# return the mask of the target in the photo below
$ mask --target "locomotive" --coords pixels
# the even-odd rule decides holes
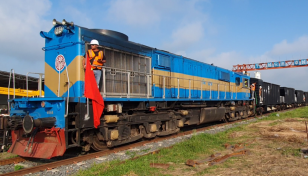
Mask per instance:
[[[11,131],[12,143],[9,152],[25,157],[44,158],[50,158],[63,155],[68,148],[79,147],[86,152],[91,149],[99,151],[147,138],[153,138],[178,133],[183,126],[196,125],[217,121],[232,121],[255,115],[255,107],[250,92],[250,76],[194,60],[162,50],[129,41],[127,35],[115,31],[98,29],[90,29],[70,23],[65,20],[61,22],[53,20],[53,26],[49,32],[40,32],[41,37],[45,38],[45,45],[43,49],[45,53],[45,82],[44,86],[45,96],[36,98],[18,98],[9,100],[10,108],[10,115],[6,124]],[[89,43],[93,38],[99,41],[99,49],[103,51],[106,62],[102,69],[102,76],[99,86],[99,91],[104,101],[103,113],[100,118],[100,125],[95,128],[93,116],[93,101],[84,95],[85,85],[85,72],[82,62],[86,52],[90,47]]]

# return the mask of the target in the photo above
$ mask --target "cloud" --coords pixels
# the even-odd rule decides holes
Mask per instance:
[[[160,9],[159,6],[156,5],[155,1],[137,0],[117,0],[111,2],[110,7],[107,11],[107,17],[113,20],[118,20],[130,25],[144,26],[157,23],[160,21],[161,17],[159,13]]]
[[[190,54],[188,57],[201,61],[205,61],[210,59],[208,58],[213,55],[215,53],[216,49],[214,48],[207,48],[209,49],[205,49],[199,50]]]
[[[41,49],[44,45],[44,39],[39,36],[39,31],[50,28],[52,22],[47,21],[42,18],[47,13],[51,6],[51,3],[47,0],[25,0],[21,1],[13,0],[8,1],[0,1],[0,19],[1,23],[0,34],[0,44],[1,60],[5,60],[8,62],[7,58],[15,58],[15,60],[39,61],[44,61],[44,55]]]
[[[224,68],[230,70],[232,70],[233,65],[236,65],[236,63],[240,63],[244,62],[245,58],[244,56],[239,53],[235,51],[230,51],[232,52],[225,52],[215,55],[217,56],[212,56],[205,60],[209,63],[213,63],[216,66]]]
[[[214,48],[207,48],[200,50],[194,51],[188,54],[189,57],[200,61],[206,63],[210,64],[212,63],[216,66],[231,70],[233,65],[240,64],[248,64],[264,62],[277,61],[277,54],[282,58],[287,58],[285,59],[280,59],[281,61],[286,60],[291,60],[290,54],[295,55],[299,55],[304,53],[308,53],[306,48],[308,48],[308,36],[302,36],[292,42],[288,42],[285,40],[279,43],[275,44],[274,43],[272,48],[262,54],[254,56],[246,56],[236,51],[232,51],[226,52],[216,53]],[[308,81],[303,81],[304,75],[308,75],[308,70],[307,66],[302,68],[294,68],[284,69],[266,70],[260,71],[263,81],[272,83],[277,84],[284,87],[291,87],[300,90],[308,91]],[[254,71],[250,72],[252,78],[254,76]]]
[[[257,61],[255,63],[263,62],[280,61],[307,58],[308,54],[307,47],[308,49],[308,37],[305,35],[300,37],[292,42],[288,42],[286,39],[279,43],[274,44],[272,49],[259,56],[251,57],[250,60]],[[261,71],[261,77],[264,81],[274,83],[285,87],[290,87],[301,90],[308,91],[308,81],[303,81],[304,75],[308,75],[308,71],[307,66],[303,68],[296,68],[280,69]],[[277,59],[278,55],[281,59]]]
[[[193,22],[195,23],[190,23],[175,30],[172,34],[172,41],[167,43],[163,44],[163,48],[171,51],[175,51],[176,53],[180,53],[186,50],[190,47],[197,42],[201,40],[204,35],[204,31],[203,26],[201,22]]]
[[[283,41],[279,43],[274,45],[272,49],[269,53],[269,54],[273,55],[277,55],[294,54],[305,54],[305,56],[308,56],[308,49],[307,51],[308,45],[308,36],[301,36],[296,40],[292,42],[291,43],[286,40],[283,40]]]

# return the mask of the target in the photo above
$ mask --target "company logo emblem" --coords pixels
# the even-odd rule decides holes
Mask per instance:
[[[57,71],[62,71],[64,68],[66,64],[64,56],[60,54],[60,55],[57,56],[55,62],[55,67]]]

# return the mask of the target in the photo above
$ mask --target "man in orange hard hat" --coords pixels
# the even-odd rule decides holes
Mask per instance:
[[[253,98],[254,98],[255,88],[255,84],[257,83],[252,83],[250,87],[252,96],[250,97]]]
[[[93,71],[97,85],[99,88],[99,83],[101,78],[102,72],[102,66],[106,63],[106,59],[105,59],[103,51],[100,51],[98,47],[99,43],[97,40],[94,39],[90,41],[91,49],[88,50],[86,54],[86,58],[90,60],[91,68]],[[84,58],[83,60],[83,65],[85,69],[86,67],[86,62]]]

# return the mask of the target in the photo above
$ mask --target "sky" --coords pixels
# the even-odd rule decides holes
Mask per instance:
[[[72,21],[77,25],[89,28],[115,30],[126,34],[131,41],[182,55],[186,57],[211,64],[231,70],[233,65],[264,62],[303,59],[308,59],[308,17],[307,13],[308,1],[304,0],[289,1],[285,0],[167,0],[55,0],[24,0],[20,1],[14,0],[7,1],[0,0],[0,70],[9,71],[13,68],[16,73],[26,74],[28,72],[44,72],[44,53],[42,49],[45,40],[39,36],[40,31],[49,31],[52,27],[52,19]],[[308,91],[308,82],[306,78],[308,74],[308,67],[304,68],[296,68],[261,71],[261,77],[264,81],[298,89]],[[250,76],[255,76],[253,71]]]

